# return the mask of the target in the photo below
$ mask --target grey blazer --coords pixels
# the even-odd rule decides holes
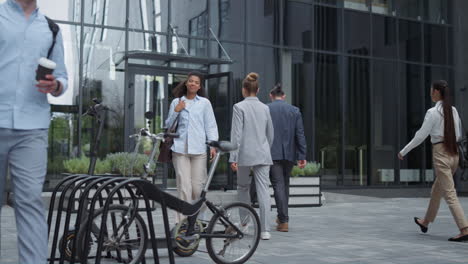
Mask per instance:
[[[239,167],[240,166],[272,165],[271,148],[274,138],[274,130],[270,112],[268,106],[259,101],[258,97],[248,97],[233,106],[233,114],[231,134],[231,142],[235,144],[239,148],[231,153],[229,162],[237,162]]]

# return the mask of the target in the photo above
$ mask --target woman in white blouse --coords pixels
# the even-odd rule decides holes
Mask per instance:
[[[431,89],[431,100],[437,104],[427,111],[424,121],[422,126],[410,143],[401,150],[398,156],[402,161],[407,153],[420,144],[430,135],[433,146],[433,165],[436,177],[432,189],[430,201],[425,217],[422,219],[415,217],[414,220],[424,234],[427,232],[429,224],[435,220],[440,205],[440,201],[443,196],[448,205],[460,232],[457,236],[450,238],[449,241],[455,241],[459,242],[468,240],[468,222],[465,217],[463,209],[458,199],[454,185],[453,176],[458,166],[459,160],[457,145],[457,141],[461,139],[461,122],[457,110],[451,104],[449,97],[449,89],[446,81],[440,80],[433,83]]]
[[[166,123],[166,127],[171,127],[177,118],[178,125],[177,130],[179,137],[174,139],[174,143],[172,147],[172,159],[176,175],[176,182],[179,199],[190,202],[199,198],[207,177],[207,150],[206,141],[218,141],[218,130],[216,121],[212,106],[209,100],[204,97],[203,85],[204,81],[203,75],[198,72],[192,72],[188,74],[187,79],[176,87],[173,92],[176,98],[172,101]],[[181,214],[176,214],[176,221],[179,222],[186,218]],[[216,149],[210,148],[210,159],[214,157],[216,153]],[[204,217],[202,209],[200,217]]]

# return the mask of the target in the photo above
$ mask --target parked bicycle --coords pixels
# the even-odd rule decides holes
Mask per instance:
[[[157,202],[163,199],[168,207],[187,216],[185,220],[181,221],[173,230],[175,245],[174,251],[181,256],[190,256],[196,251],[201,240],[205,238],[207,250],[212,260],[218,263],[244,263],[254,254],[260,239],[260,223],[258,215],[251,206],[243,203],[233,203],[226,206],[216,205],[205,198],[217,165],[220,160],[220,156],[235,149],[231,142],[207,142],[208,146],[216,148],[218,152],[210,168],[206,183],[199,199],[191,204],[163,191],[149,182],[139,188],[144,190],[146,197]],[[129,205],[111,204],[107,213],[102,209],[97,210],[92,217],[85,220],[81,226],[77,235],[76,254],[83,264],[89,257],[105,253],[107,258],[111,258],[126,263],[139,263],[144,256],[146,249],[151,243],[148,238],[148,233],[145,221],[138,212],[138,205],[133,200]],[[163,133],[153,134],[142,128],[139,133],[142,133],[153,140],[153,150],[150,158],[150,162],[154,159],[155,147],[159,141],[164,140],[164,136],[176,136]],[[197,218],[201,208],[205,205],[213,214],[206,229]],[[100,238],[101,226],[105,227]],[[98,250],[100,241],[102,246]]]

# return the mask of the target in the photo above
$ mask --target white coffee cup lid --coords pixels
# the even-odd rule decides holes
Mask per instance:
[[[56,67],[56,63],[44,57],[41,57],[38,62],[41,66],[51,69],[55,69]]]

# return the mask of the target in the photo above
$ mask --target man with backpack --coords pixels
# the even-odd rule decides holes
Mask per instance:
[[[45,211],[41,195],[46,173],[47,160],[48,130],[50,122],[50,106],[47,100],[47,95],[60,96],[67,89],[67,73],[65,67],[63,41],[58,26],[39,12],[36,0],[6,0],[0,7],[0,78],[0,199],[3,205],[6,174],[9,167],[13,190],[15,194],[14,205],[18,236],[19,263],[46,263],[48,250],[48,235]],[[56,68],[52,74],[48,74],[36,81],[36,71],[39,59],[47,61],[46,56]]]

